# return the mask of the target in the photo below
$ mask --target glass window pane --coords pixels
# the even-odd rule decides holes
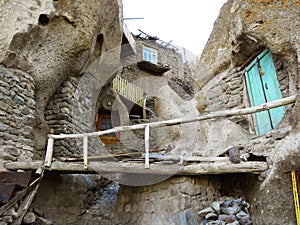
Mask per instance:
[[[155,49],[146,48],[148,47],[143,47],[143,59],[152,63],[157,64],[157,51],[153,50]]]

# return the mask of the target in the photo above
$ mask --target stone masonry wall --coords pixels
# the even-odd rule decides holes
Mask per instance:
[[[198,62],[195,77],[195,87],[200,90],[207,99],[206,110],[221,110],[236,100],[236,104],[230,106],[235,107],[243,107],[247,102],[247,93],[245,88],[239,89],[238,85],[243,85],[241,73],[236,85],[229,76],[235,76],[233,70],[239,71],[241,66],[250,58],[253,53],[263,48],[268,48],[273,54],[273,59],[283,97],[299,94],[299,10],[299,0],[280,1],[272,0],[250,0],[236,1],[230,0],[222,8],[219,16],[215,23],[213,31]],[[254,209],[251,213],[251,218],[254,224],[296,224],[291,182],[290,170],[298,170],[299,160],[299,111],[299,97],[297,97],[296,103],[288,105],[284,118],[277,128],[259,138],[245,132],[245,142],[247,146],[252,145],[248,150],[255,155],[259,155],[271,164],[270,169],[258,178],[263,181],[252,187],[252,200],[254,204]],[[236,90],[240,94],[234,94],[234,100],[228,100],[226,91],[232,88],[232,92]],[[231,140],[230,145],[241,141],[241,135],[237,135]],[[219,144],[224,140],[220,137]]]
[[[89,83],[93,81],[92,75],[86,74],[81,77],[71,77],[62,83],[62,84],[52,97],[47,106],[45,112],[45,117],[51,133],[56,134],[65,134],[80,133],[96,131],[95,117],[95,113],[93,113],[92,98],[92,90],[93,85]],[[82,155],[82,139],[71,139],[55,140],[54,145],[54,156],[65,156],[74,157]],[[99,147],[100,142],[95,138],[89,140],[89,153],[98,146]]]
[[[74,132],[74,121],[71,114],[73,109],[74,99],[74,94],[76,87],[78,83],[78,79],[72,77],[68,80],[63,82],[61,86],[50,100],[46,108],[45,113],[45,117],[51,133],[56,134],[64,133],[65,134]],[[54,143],[54,153],[65,156],[72,155],[72,153],[80,152],[76,145],[76,141],[72,140],[56,140]]]
[[[136,42],[137,55],[136,56],[137,61],[139,61],[143,60],[143,46],[152,48],[153,49],[157,50],[158,55],[157,56],[157,61],[159,65],[164,65],[162,66],[168,65],[171,69],[171,74],[173,74],[169,76],[178,76],[183,77],[184,73],[183,71],[184,67],[182,56],[177,52],[173,49],[165,47],[159,44],[152,40],[141,39],[137,39]]]
[[[245,107],[245,94],[247,94],[246,85],[244,79],[244,71],[239,71],[237,72],[233,71],[227,72],[227,71],[216,77],[212,80],[203,88],[203,92],[206,93],[207,105],[207,111],[215,111],[225,109],[241,108]],[[289,83],[288,74],[286,70],[286,66],[279,56],[273,55],[273,60],[276,70],[278,79],[283,97],[287,97],[289,93],[288,85]]]
[[[170,87],[183,99],[189,100],[194,93],[193,88],[191,84],[192,80],[191,70],[183,62],[181,54],[175,50],[171,48],[165,47],[159,44],[154,40],[149,40],[142,38],[136,38],[136,54],[130,56],[123,59],[123,64],[125,67],[122,76],[132,82],[140,77],[141,75],[146,76],[151,74],[140,70],[135,64],[138,62],[143,60],[143,46],[151,48],[157,50],[157,59],[158,65],[165,66],[169,66],[170,70],[164,73],[161,77],[165,77],[168,81]]]
[[[114,224],[125,224],[129,225],[144,224],[159,225],[168,224],[177,225],[198,224],[199,217],[198,212],[219,197],[220,197],[219,189],[221,184],[220,179],[215,176],[208,177],[173,177],[163,182],[153,185],[140,187],[126,186],[120,186],[117,210],[117,214],[118,216]]]
[[[84,71],[103,53],[120,46],[122,35],[122,5],[120,0],[106,0],[80,1],[74,0],[65,2],[48,0],[42,1],[29,0],[25,2],[13,1],[0,1],[0,8],[1,14],[0,21],[2,31],[0,35],[0,62],[10,68],[16,68],[29,73],[33,78],[35,82],[36,119],[37,123],[34,134],[36,143],[35,150],[43,152],[45,149],[47,137],[49,130],[44,117],[44,110],[50,99],[61,84],[65,80],[69,77],[77,76]],[[117,56],[110,60],[119,62],[119,57]],[[19,7],[14,7],[16,3]]]
[[[34,97],[35,85],[31,76],[24,72],[18,70],[10,69],[0,66],[0,143],[0,158],[5,160],[20,161],[24,161],[31,160],[33,156],[34,147],[33,132],[35,124],[35,102]]]
[[[245,82],[244,75],[245,71],[237,71],[233,70],[231,71],[226,71],[222,73],[210,81],[203,89],[203,93],[205,93],[206,99],[206,111],[212,111],[227,110],[236,108],[240,108],[249,107],[250,105],[248,97],[246,84]],[[283,97],[289,97],[289,76],[284,61],[279,57],[273,54],[273,61],[276,69],[277,77]],[[243,126],[244,126],[245,130],[249,130],[249,122],[250,124],[249,116],[239,116],[237,117],[231,117],[230,120],[231,120]]]
[[[153,40],[149,40],[140,38],[137,38],[135,44],[136,42],[136,54],[123,58],[122,63],[124,67],[126,67],[136,65],[136,63],[143,60],[143,46],[151,48],[157,51],[157,64],[159,65],[166,66],[166,65],[170,67],[170,71],[166,72],[163,76],[167,76],[168,78],[175,77],[179,77],[183,78],[184,74],[184,65],[182,60],[182,56],[173,49],[168,48],[161,45],[157,43]],[[130,81],[136,79],[136,76],[131,76],[126,74],[126,78]],[[151,74],[146,73],[150,76]],[[136,69],[140,70],[139,68]]]

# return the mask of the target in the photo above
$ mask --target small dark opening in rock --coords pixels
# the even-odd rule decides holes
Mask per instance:
[[[44,14],[41,14],[39,17],[39,23],[43,25],[47,25],[49,22],[50,21],[48,16]]]
[[[103,44],[104,40],[103,34],[99,34],[97,37],[96,42],[95,51],[94,53],[95,57],[99,57],[101,55],[102,51]]]
[[[104,34],[100,34],[97,36],[97,40],[101,45],[103,42],[103,38],[104,40],[103,35]]]

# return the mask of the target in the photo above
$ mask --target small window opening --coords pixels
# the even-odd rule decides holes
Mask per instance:
[[[157,64],[157,51],[153,49],[147,47],[143,47],[143,59],[146,61],[150,62],[154,64]]]

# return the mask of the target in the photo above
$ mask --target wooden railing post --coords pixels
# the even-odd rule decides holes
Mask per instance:
[[[150,137],[149,139],[150,135],[150,126],[148,123],[145,128],[145,168],[150,168],[149,157],[149,143]]]
[[[83,153],[84,165],[84,169],[88,169],[88,135],[86,134],[84,134],[83,139]]]
[[[51,137],[49,137],[47,145],[46,155],[45,157],[44,166],[49,167],[51,167],[53,152],[54,139]]]
[[[150,168],[149,160],[149,156],[150,126],[153,128],[170,126],[206,120],[232,116],[240,116],[263,111],[269,109],[290,104],[295,103],[298,96],[294,95],[289,97],[277,100],[248,108],[240,109],[232,109],[223,111],[219,111],[201,115],[197,115],[188,117],[177,118],[163,121],[158,121],[149,123],[130,125],[132,126],[125,126],[115,127],[111,129],[100,131],[83,134],[63,134],[55,135],[53,134],[49,135],[46,154],[44,164],[45,167],[51,167],[53,151],[54,139],[77,138],[83,138],[83,146],[84,168],[88,170],[88,137],[97,137],[103,135],[119,132],[123,132],[125,131],[145,129],[145,168]],[[125,82],[121,82],[120,91],[122,92],[124,89]]]
[[[146,95],[144,99],[142,99],[143,103],[142,102],[143,108],[143,119],[146,119],[147,115],[146,106],[147,101],[147,97]]]

